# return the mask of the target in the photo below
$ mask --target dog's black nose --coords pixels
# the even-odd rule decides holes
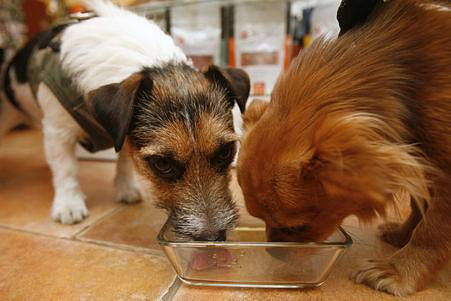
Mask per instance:
[[[199,235],[193,237],[195,241],[225,241],[226,239],[226,231],[224,230],[222,230],[218,232],[211,232],[209,231],[203,232]]]
[[[217,241],[225,241],[226,239],[226,231],[224,230],[220,231],[219,230],[218,236],[216,240]]]

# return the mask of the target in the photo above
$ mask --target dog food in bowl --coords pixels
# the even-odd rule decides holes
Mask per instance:
[[[352,238],[340,227],[327,241],[320,243],[266,242],[264,226],[243,227],[239,226],[229,233],[226,242],[193,241],[176,240],[169,220],[163,227],[158,236],[159,242],[181,281],[193,285],[243,287],[301,288],[319,286],[325,281],[331,271],[334,264],[348,247],[352,246]]]

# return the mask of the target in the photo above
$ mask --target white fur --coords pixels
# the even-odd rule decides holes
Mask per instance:
[[[44,115],[42,122],[46,160],[53,174],[54,198],[51,213],[53,219],[64,224],[71,224],[79,222],[89,215],[85,202],[86,197],[81,190],[78,180],[78,167],[77,160],[75,156],[75,146],[78,139],[82,138],[85,134],[79,126],[60,103],[48,87],[44,84],[40,84],[37,95],[37,100],[41,108]],[[124,150],[120,152],[117,164],[115,183],[117,200],[128,203],[136,202],[141,200],[141,195],[139,189],[136,185],[134,174],[134,169],[130,158]]]
[[[166,62],[186,62],[187,60],[181,49],[176,46],[171,37],[167,35],[154,23],[142,17],[101,0],[86,1],[87,5],[95,11],[100,17],[87,20],[69,27],[62,35],[61,54],[64,70],[75,79],[77,85],[83,93],[87,93],[104,85],[119,82],[130,76],[132,73],[140,71],[144,67],[151,67],[158,66]]]
[[[122,150],[119,154],[116,169],[115,186],[116,184],[116,200],[119,202],[130,203],[134,203],[142,200],[140,191],[136,184],[137,182],[135,178],[133,163],[131,158],[128,154],[126,150]]]
[[[119,82],[145,67],[156,67],[168,62],[187,62],[186,57],[169,36],[163,33],[153,22],[101,0],[85,1],[100,17],[87,20],[69,27],[62,33],[61,55],[63,68],[73,80],[83,94],[107,84]],[[18,84],[12,72],[12,86],[21,105],[32,119],[42,120],[42,125],[46,158],[52,172],[55,192],[51,215],[53,219],[64,224],[71,224],[83,220],[88,214],[84,195],[81,190],[78,179],[78,167],[75,155],[75,147],[78,140],[85,135],[82,129],[63,107],[55,96],[45,84],[41,83],[38,89],[37,98],[40,111],[33,98],[29,86]],[[119,156],[115,181],[117,200],[127,202],[136,202],[142,198],[134,178],[133,164],[124,150]],[[0,114],[0,134],[6,133],[19,119],[20,114],[7,102],[3,102]]]
[[[88,211],[85,204],[85,197],[80,188],[78,180],[78,166],[75,154],[75,146],[77,142],[77,138],[82,134],[79,127],[62,106],[48,87],[44,84],[40,84],[37,95],[38,101],[42,109],[44,115],[42,122],[44,137],[44,145],[46,158],[53,176],[54,198],[51,215],[54,220],[59,221],[64,224],[70,224],[81,221],[88,216]]]

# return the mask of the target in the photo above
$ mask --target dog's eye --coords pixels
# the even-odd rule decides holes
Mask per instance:
[[[165,174],[169,174],[173,172],[173,168],[168,159],[162,158],[163,159],[156,160],[153,164],[154,168],[160,173]]]
[[[221,160],[227,160],[231,157],[233,150],[233,145],[227,145],[221,149],[220,150],[217,156],[218,159]]]
[[[162,178],[169,180],[177,180],[182,176],[184,172],[184,168],[182,164],[171,158],[160,156],[151,156],[146,158],[145,158],[149,165],[156,175]]]
[[[225,169],[230,165],[233,160],[235,153],[235,142],[229,142],[219,147],[217,151],[214,154],[211,160],[211,164],[218,168],[221,171]]]

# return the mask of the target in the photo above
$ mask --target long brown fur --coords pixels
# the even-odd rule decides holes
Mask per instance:
[[[238,166],[238,179],[243,190],[248,211],[266,222],[269,240],[297,241],[322,240],[329,236],[346,216],[355,215],[367,222],[379,215],[384,216],[386,207],[403,192],[411,196],[413,211],[403,225],[386,224],[381,228],[383,240],[403,248],[387,259],[369,260],[354,273],[355,281],[397,295],[406,295],[423,288],[427,283],[449,260],[451,252],[451,197],[451,19],[451,4],[447,1],[390,0],[379,7],[361,27],[350,30],[335,40],[320,39],[300,55],[280,77],[275,87],[270,104],[258,103],[250,106],[244,115],[246,134],[241,148]]]

